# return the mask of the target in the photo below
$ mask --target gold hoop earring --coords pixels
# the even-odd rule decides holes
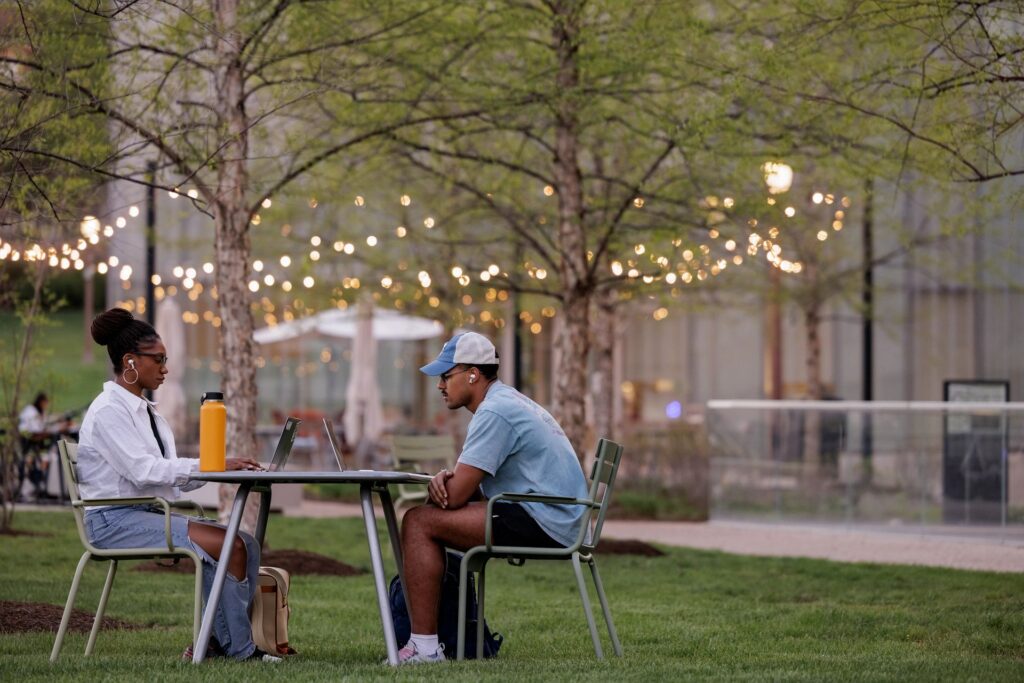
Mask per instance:
[[[121,377],[126,384],[133,385],[138,381],[139,375],[138,371],[135,367],[131,367],[124,370]],[[126,375],[129,369],[135,372],[135,375],[132,381],[127,380]]]

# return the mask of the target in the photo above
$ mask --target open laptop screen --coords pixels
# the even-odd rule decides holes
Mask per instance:
[[[302,421],[293,417],[288,417],[279,440],[272,460],[266,467],[266,471],[279,471],[283,469],[287,461],[293,446],[299,424]]]
[[[341,450],[333,423],[330,418],[324,417],[323,423],[331,449],[337,463],[339,471],[345,471]]]

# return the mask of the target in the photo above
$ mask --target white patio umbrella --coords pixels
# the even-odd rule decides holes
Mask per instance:
[[[404,314],[394,310],[370,308],[372,338],[378,341],[413,341],[434,338],[441,335],[445,329],[440,322],[421,317]],[[319,313],[316,331],[326,336],[348,338],[355,338],[359,333],[359,326],[362,320],[362,310],[358,308],[354,311],[350,309],[341,310],[335,309]]]
[[[187,408],[184,390],[184,376],[187,353],[184,328],[180,308],[173,297],[165,297],[157,307],[155,329],[166,347],[168,356],[167,363],[168,373],[163,384],[154,394],[154,399],[158,402],[160,414],[168,421],[176,440],[180,442],[184,439],[187,421]]]
[[[346,440],[355,447],[357,459],[364,463],[371,459],[377,441],[383,429],[383,415],[377,371],[377,342],[373,333],[374,310],[371,301],[365,299],[360,301],[357,311],[357,322],[352,349],[349,381],[346,392],[346,407],[344,422]]]
[[[272,344],[312,335],[352,339],[357,336],[360,317],[359,306],[342,310],[330,309],[299,320],[288,321],[256,330],[254,334],[255,341],[260,344]],[[443,334],[444,328],[440,322],[387,309],[372,309],[370,313],[371,319],[371,335],[374,340],[411,341],[434,338]]]

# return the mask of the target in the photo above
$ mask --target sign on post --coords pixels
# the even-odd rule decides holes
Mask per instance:
[[[1002,523],[1006,504],[1007,462],[1007,420],[1005,411],[996,408],[989,412],[947,412],[944,419],[943,462],[943,521],[947,523]],[[1009,401],[1009,382],[982,380],[946,380],[944,384],[944,400],[948,402],[1004,403]]]

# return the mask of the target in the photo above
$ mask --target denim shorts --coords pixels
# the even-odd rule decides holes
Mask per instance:
[[[166,519],[162,507],[145,504],[135,505],[122,505],[88,509],[85,514],[85,525],[87,534],[92,544],[101,549],[140,548],[166,549],[167,545],[165,523]],[[175,547],[193,550],[205,563],[214,561],[198,544],[193,543],[188,535],[189,517],[172,512],[171,517],[171,542]]]

